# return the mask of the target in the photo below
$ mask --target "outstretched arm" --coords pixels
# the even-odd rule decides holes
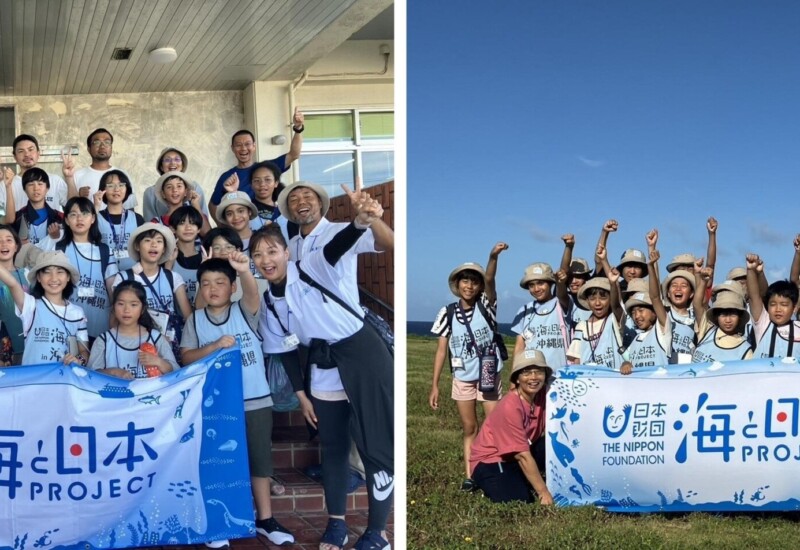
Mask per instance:
[[[660,256],[659,251],[654,249],[650,253],[648,261],[648,265],[650,269],[650,273],[648,277],[649,283],[648,289],[650,298],[659,323],[661,327],[665,327],[667,322],[667,312],[662,300],[658,271],[656,266]]]
[[[567,284],[568,278],[567,271],[560,269],[555,273],[556,285],[556,296],[558,299],[562,309],[566,313],[568,313],[571,306],[571,299],[569,294]]]
[[[572,259],[574,246],[575,244],[575,239],[573,234],[564,234],[561,238],[564,243],[564,250],[562,254],[561,264],[559,269],[564,271],[565,273],[569,274],[570,267]]]
[[[791,267],[790,276],[790,280],[799,286],[800,286],[800,234],[797,234],[793,242],[794,248],[794,253],[792,262]]]
[[[693,299],[693,305],[696,322],[698,325],[707,310],[707,304],[705,297],[707,291],[713,279],[713,269],[709,267],[704,267],[699,270],[695,270],[695,280],[696,288]]]
[[[250,257],[241,251],[234,251],[229,254],[228,261],[238,275],[242,290],[242,297],[240,302],[248,313],[254,315],[258,313],[261,305],[261,298],[257,283],[250,269]]]
[[[287,168],[300,156],[303,142],[302,133],[304,129],[304,115],[299,109],[295,108],[292,127],[294,134],[291,142],[289,151],[286,156],[285,165]]]
[[[763,266],[758,255],[750,253],[746,255],[747,283],[747,289],[749,297],[750,312],[754,323],[758,322],[764,310],[764,305],[761,292],[759,286],[759,275],[757,271],[759,266],[763,272]]]
[[[498,258],[501,252],[508,249],[508,245],[503,242],[498,242],[493,248],[490,253],[485,274],[486,284],[484,291],[490,302],[496,300],[496,277]]]
[[[605,222],[601,230],[600,236],[597,244],[597,248],[602,247],[604,250],[607,249],[607,245],[608,237],[611,232],[616,232],[618,228],[618,221],[612,219]],[[599,274],[602,267],[600,264],[596,263],[595,272]]]
[[[11,225],[16,221],[16,208],[13,190],[13,178],[15,174],[12,169],[7,166],[3,168],[4,183],[6,194],[6,200],[5,213],[4,217],[0,218],[0,222]]]
[[[708,241],[706,260],[706,266],[714,270],[716,262],[717,248],[716,234],[718,227],[718,221],[713,217],[709,217],[707,221]],[[713,285],[713,279],[709,281],[709,286]]]
[[[612,313],[619,323],[621,322],[624,312],[620,298],[619,284],[620,274],[616,269],[611,267],[608,261],[607,251],[604,246],[598,245],[595,256],[596,265],[600,266],[605,273],[610,283],[610,305]]]

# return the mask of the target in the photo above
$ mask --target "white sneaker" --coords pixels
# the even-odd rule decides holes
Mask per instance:
[[[222,540],[206,542],[205,545],[207,548],[216,549],[230,548],[230,543],[228,539],[222,539]]]

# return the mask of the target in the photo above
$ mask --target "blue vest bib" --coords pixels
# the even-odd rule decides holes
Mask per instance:
[[[719,328],[715,326],[710,330],[707,331],[705,336],[695,349],[693,356],[692,361],[696,363],[701,363],[717,361],[723,362],[737,360],[742,360],[747,352],[750,348],[750,342],[744,337],[741,338],[741,342],[736,346],[732,348],[724,348],[719,346],[716,342],[716,335],[718,334]]]
[[[453,376],[462,381],[471,382],[478,380],[480,371],[480,349],[493,344],[493,333],[487,320],[481,314],[476,304],[473,308],[473,315],[469,324],[479,349],[472,345],[470,335],[465,325],[459,321],[457,312],[453,316],[449,345],[451,357],[458,357],[462,359],[464,368],[453,369]],[[502,361],[498,359],[498,372],[502,367]]]
[[[785,338],[777,331],[777,327],[771,321],[758,344],[754,353],[754,358],[760,358],[773,357],[782,358],[790,356],[800,359],[800,342],[793,342],[791,354],[789,352],[789,340]],[[793,321],[795,336],[800,335],[800,322]],[[761,315],[767,315],[766,310]],[[772,349],[772,344],[774,338],[774,348]]]
[[[522,319],[511,329],[523,336],[525,343],[525,350],[531,350],[538,349],[543,353],[549,366],[556,371],[567,364],[566,352],[570,341],[563,311],[557,298],[553,298],[544,304],[533,302],[524,306],[524,313]]]
[[[149,342],[155,345],[162,336],[157,330],[151,330],[149,335],[142,339],[139,345],[134,348],[128,348],[121,344],[114,335],[115,331],[109,330],[99,337],[105,340],[105,352],[104,356],[105,364],[105,368],[118,368],[126,370],[130,372],[137,378],[147,378],[147,374],[144,366],[139,363],[138,357],[140,344]]]
[[[82,318],[63,317],[66,309],[62,306],[54,306],[44,299],[36,299],[34,317],[30,329],[25,336],[25,346],[22,361],[22,365],[32,365],[53,362],[61,362],[63,358],[69,351],[68,337],[76,335],[80,326]]]
[[[617,322],[613,315],[609,315],[599,334],[589,333],[589,321],[580,324],[576,329],[574,339],[582,341],[580,364],[606,366],[612,370],[619,371],[623,360],[622,356],[619,352],[620,343],[615,335]]]
[[[657,323],[647,331],[640,333],[636,336],[628,347],[628,360],[632,363],[634,368],[652,366],[659,366],[668,364],[668,357],[666,352],[661,345],[657,337],[656,331],[658,327]]]
[[[95,338],[109,329],[110,301],[105,283],[100,252],[96,245],[92,245],[91,255],[92,259],[85,256],[79,251],[73,242],[66,247],[65,254],[77,269],[80,276],[79,283],[70,297],[70,301],[82,308],[87,319],[87,327],[89,336]],[[80,288],[92,288],[95,296],[80,296]]]
[[[97,215],[98,226],[103,240],[109,247],[111,254],[117,257],[119,272],[132,268],[136,262],[129,257],[122,258],[118,257],[121,250],[127,252],[129,237],[137,228],[137,221],[135,213],[131,210],[124,210],[122,216],[120,224],[113,224],[105,217],[109,215],[106,210]]]
[[[270,389],[266,379],[266,374],[263,353],[261,347],[261,336],[250,327],[241,310],[240,302],[235,302],[228,308],[228,319],[218,324],[210,319],[205,309],[196,311],[193,316],[199,347],[212,343],[224,335],[233,335],[239,343],[241,349],[244,399],[249,400],[263,398],[270,395]]]

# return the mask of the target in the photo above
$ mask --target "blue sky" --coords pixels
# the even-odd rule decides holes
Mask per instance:
[[[615,260],[630,246],[645,250],[644,234],[651,228],[659,228],[662,270],[671,257],[683,252],[705,255],[708,215],[719,219],[717,282],[734,266],[742,266],[748,250],[762,255],[770,281],[787,276],[793,253],[792,239],[800,230],[800,11],[800,3],[740,1],[598,2],[509,1],[490,4],[469,1],[411,2],[407,5],[408,217],[407,279],[408,321],[431,321],[441,306],[454,299],[447,287],[448,272],[466,260],[484,264],[495,241],[506,241],[511,247],[501,256],[498,276],[499,318],[506,323],[530,296],[517,285],[526,265],[540,260],[558,266],[563,248],[561,234],[576,234],[575,255],[591,259],[602,223],[614,217],[621,227],[609,240],[610,259]]]

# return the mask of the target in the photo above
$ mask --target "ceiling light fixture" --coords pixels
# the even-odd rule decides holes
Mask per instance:
[[[174,62],[177,58],[177,53],[175,49],[171,47],[164,47],[155,49],[149,52],[149,60],[154,63],[163,64]]]

